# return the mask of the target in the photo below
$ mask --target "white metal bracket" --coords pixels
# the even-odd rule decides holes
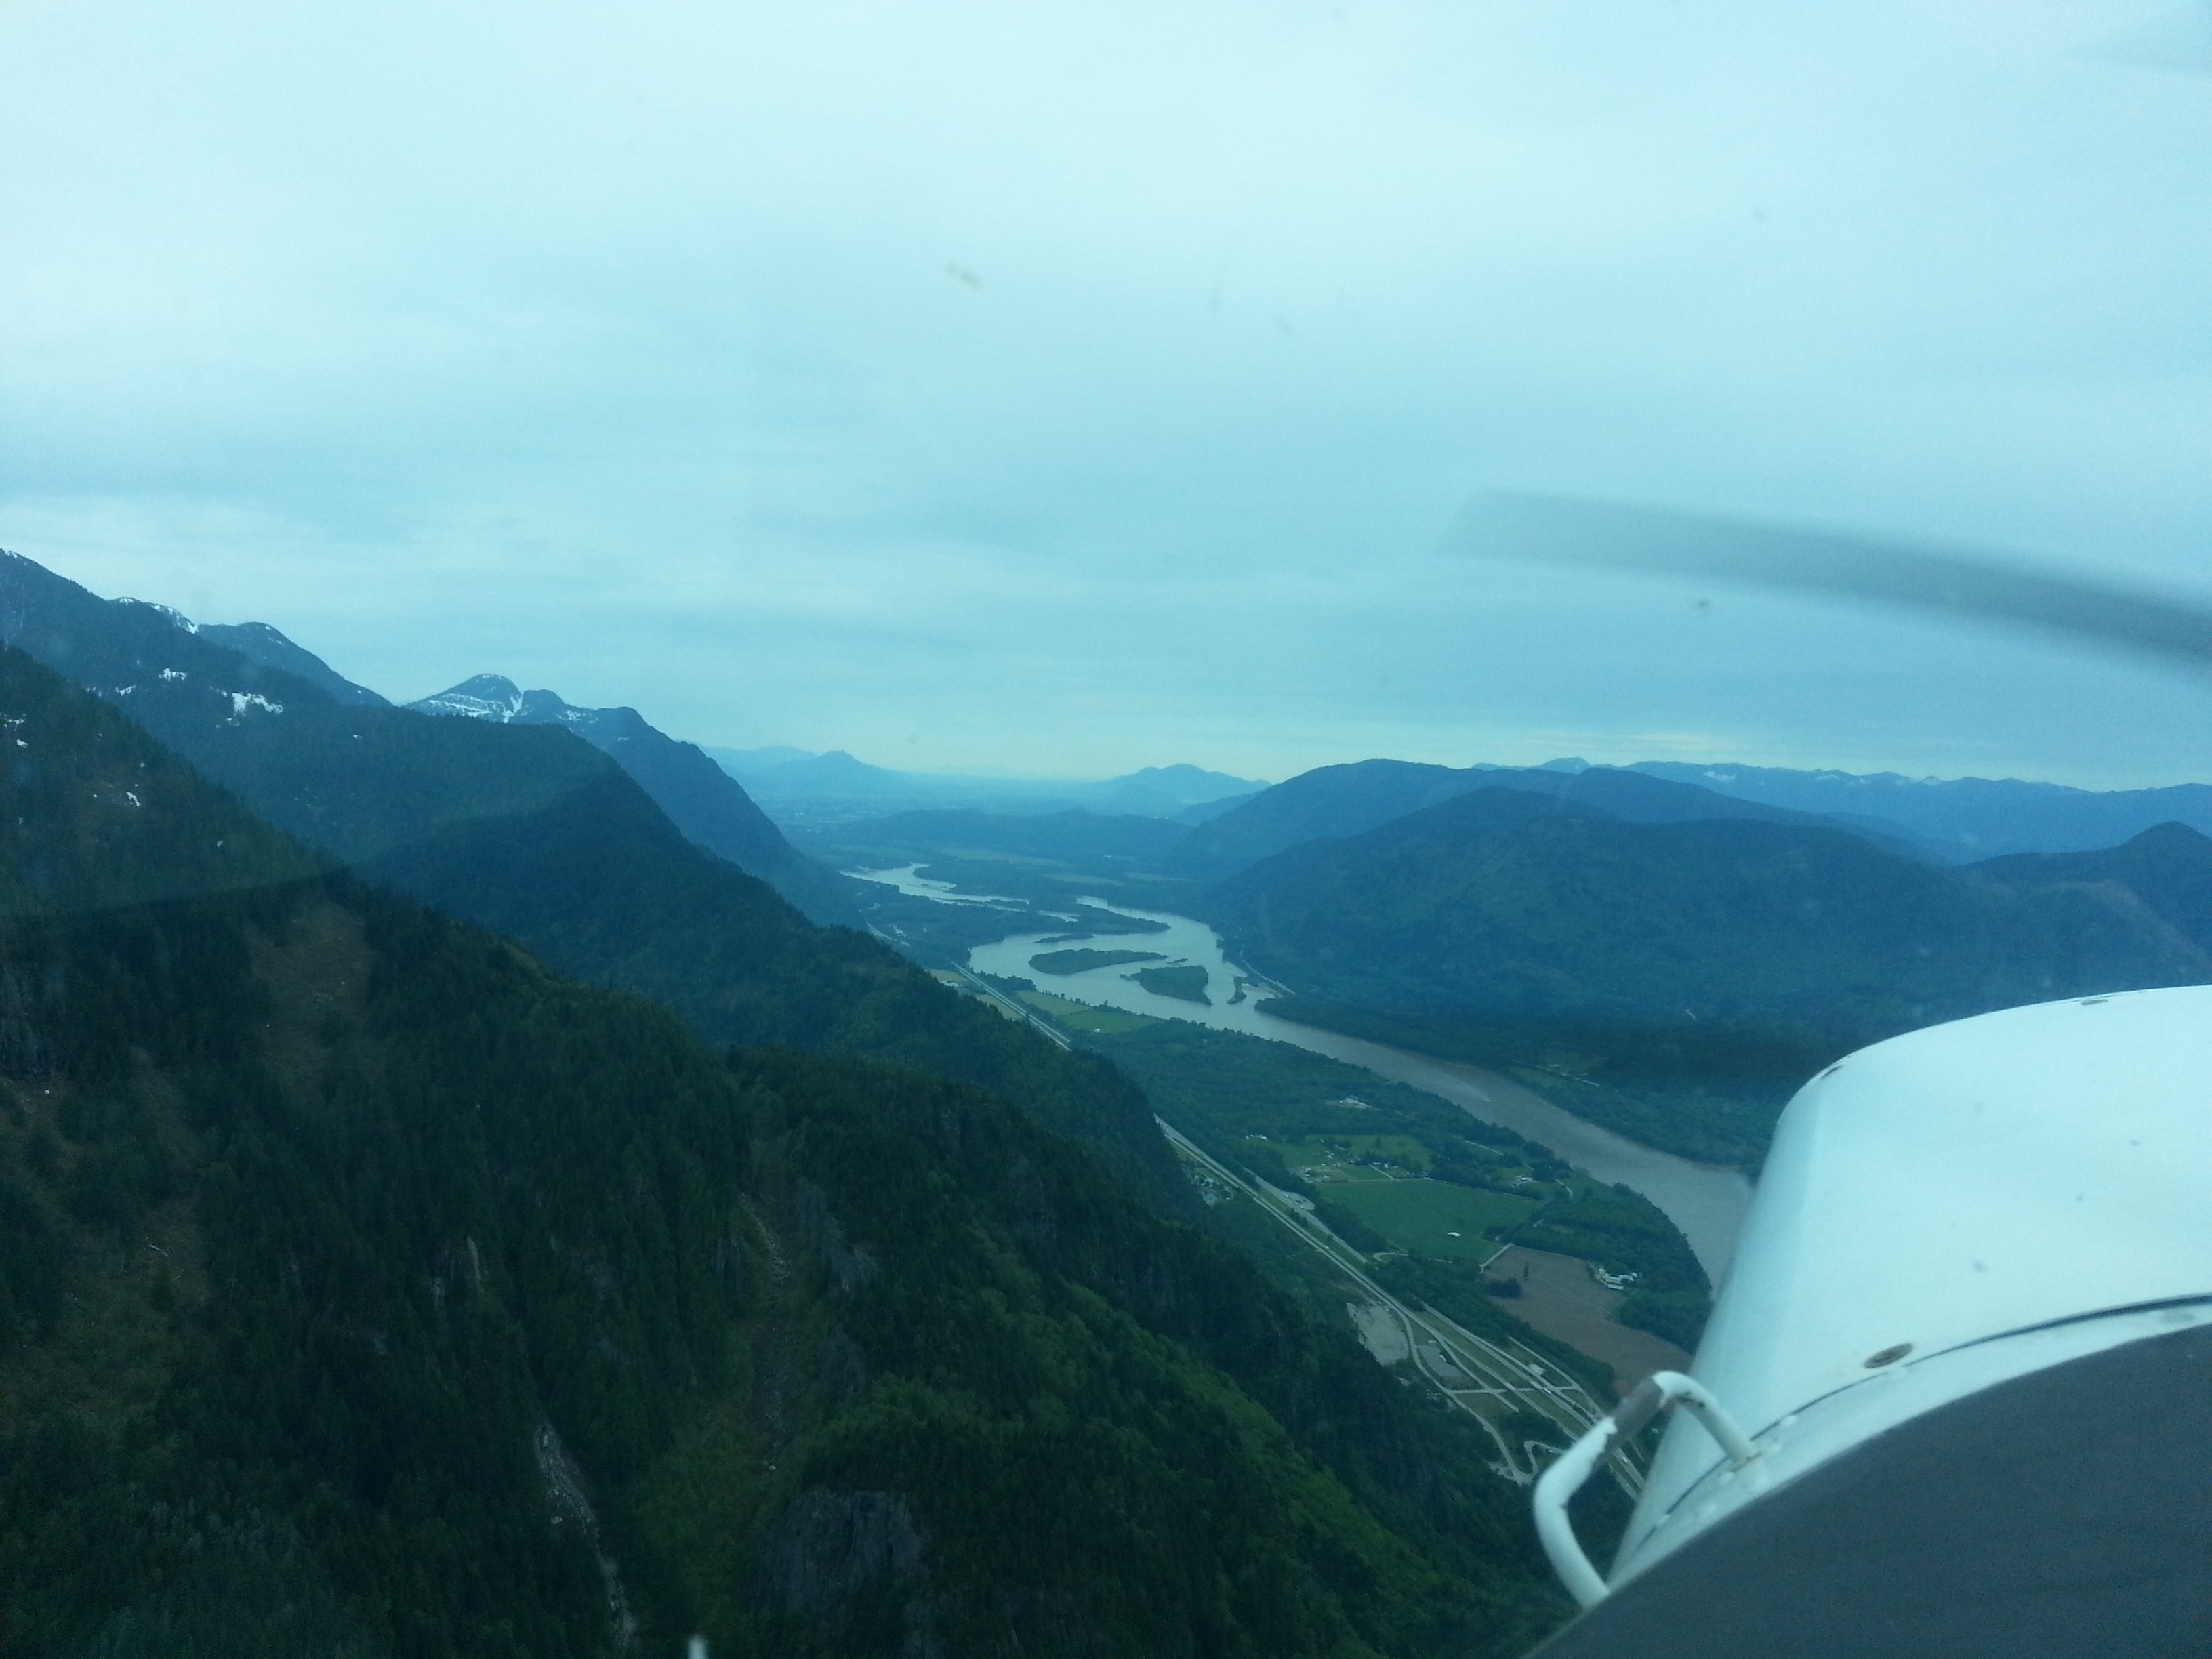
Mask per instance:
[[[1579,1437],[1537,1480],[1532,1498],[1539,1537],[1557,1576],[1581,1607],[1589,1607],[1605,1597],[1609,1589],[1581,1547],[1566,1507],[1605,1457],[1662,1412],[1680,1406],[1689,1409],[1720,1447],[1733,1470],[1757,1459],[1760,1452],[1710,1392],[1691,1377],[1675,1371],[1660,1371],[1644,1379],[1614,1409]]]

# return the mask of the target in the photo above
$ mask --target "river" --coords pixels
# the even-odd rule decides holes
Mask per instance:
[[[1264,1011],[1265,991],[1255,987],[1239,1002],[1226,1000],[1246,971],[1225,958],[1212,929],[1190,918],[1090,899],[1083,902],[1164,925],[1164,932],[1105,937],[1064,932],[1020,935],[974,948],[969,960],[975,971],[1029,979],[1052,993],[1077,1000],[1286,1042],[1439,1096],[1484,1121],[1513,1130],[1601,1181],[1626,1185],[1651,1200],[1680,1229],[1716,1286],[1721,1281],[1751,1198],[1753,1184],[1739,1172],[1692,1162],[1644,1146],[1574,1115],[1516,1083],[1478,1067],[1442,1060],[1275,1018]],[[1104,948],[1158,951],[1164,963],[1102,967],[1073,975],[1040,975],[1028,965],[1032,954],[1095,939]],[[1135,965],[1200,965],[1208,970],[1211,1006],[1154,994],[1127,977]]]
[[[922,866],[917,862],[898,868],[878,870],[853,870],[843,872],[848,877],[890,886],[902,893],[948,904],[966,906],[1013,905],[1024,902],[1005,896],[963,893],[951,884],[922,877],[919,872]]]

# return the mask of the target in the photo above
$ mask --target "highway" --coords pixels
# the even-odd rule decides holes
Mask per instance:
[[[1530,1484],[1546,1462],[1603,1415],[1611,1403],[1596,1401],[1580,1381],[1517,1341],[1498,1342],[1476,1335],[1433,1309],[1413,1310],[1376,1283],[1367,1272],[1368,1258],[1332,1232],[1294,1197],[1213,1158],[1164,1119],[1155,1119],[1175,1152],[1235,1192],[1251,1200],[1325,1260],[1351,1286],[1401,1322],[1414,1364],[1438,1393],[1480,1422],[1499,1451],[1498,1473],[1517,1484]],[[954,969],[969,990],[1027,1023],[1063,1049],[1073,1044],[1050,1021],[963,967]],[[1560,1431],[1558,1441],[1514,1440],[1499,1421],[1520,1411],[1549,1419]],[[1632,1499],[1642,1490],[1642,1471],[1624,1451],[1607,1461],[1610,1472]]]
[[[1441,1395],[1481,1422],[1500,1453],[1499,1473],[1519,1484],[1531,1483],[1546,1462],[1607,1411],[1579,1381],[1516,1340],[1500,1343],[1476,1335],[1432,1308],[1417,1311],[1377,1285],[1366,1271],[1367,1259],[1300,1206],[1297,1198],[1220,1163],[1162,1118],[1159,1126],[1176,1152],[1256,1204],[1316,1252],[1364,1297],[1389,1310],[1404,1329],[1414,1364]],[[1543,1416],[1560,1426],[1560,1443],[1524,1440],[1516,1445],[1498,1420],[1518,1410]],[[1608,1462],[1614,1477],[1632,1498],[1641,1491],[1642,1473],[1624,1453]]]

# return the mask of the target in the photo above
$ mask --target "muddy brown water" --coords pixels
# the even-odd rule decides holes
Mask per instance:
[[[1487,1278],[1518,1281],[1523,1289],[1518,1297],[1492,1298],[1498,1305],[1540,1332],[1613,1367],[1618,1389],[1624,1393],[1644,1377],[1661,1370],[1687,1370],[1691,1355],[1654,1334],[1616,1323],[1612,1316],[1625,1296],[1600,1284],[1583,1260],[1514,1246],[1495,1259],[1486,1270]]]

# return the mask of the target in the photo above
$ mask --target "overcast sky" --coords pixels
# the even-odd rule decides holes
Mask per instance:
[[[1438,551],[1459,505],[1486,485],[1574,492],[1988,547],[2154,592],[2212,598],[2210,80],[2116,64],[2094,49],[2158,15],[2157,0],[1099,0],[965,4],[928,0],[0,1],[0,542],[100,591],[162,600],[203,621],[265,620],[396,699],[490,670],[709,744],[843,747],[884,765],[1098,775],[1180,760],[1265,778],[1376,754],[1443,762],[1707,758],[2129,784],[2212,777],[2212,682],[2062,641],[1808,598],[1489,563]]]

